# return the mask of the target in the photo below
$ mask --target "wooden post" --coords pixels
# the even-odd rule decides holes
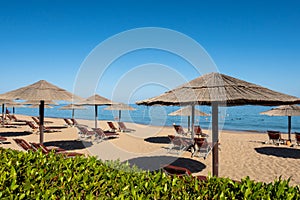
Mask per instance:
[[[39,120],[40,124],[39,122],[40,137],[40,143],[43,143],[44,139],[44,100],[41,100],[40,103],[39,107],[39,111],[40,117],[39,115]]]
[[[218,171],[219,165],[218,148],[219,137],[218,128],[218,103],[214,102],[212,102],[212,134],[213,150],[212,161],[213,167],[213,171],[212,175],[214,176],[218,176],[219,175]]]
[[[74,119],[74,107],[72,110],[72,119]]]
[[[95,105],[95,128],[97,128],[97,125],[98,113],[97,105]]]
[[[288,139],[291,143],[291,116],[288,116]]]
[[[191,133],[192,139],[194,139],[194,127],[195,113],[195,105],[192,105],[192,125],[191,130],[192,128]]]
[[[188,116],[188,131],[189,133],[191,128],[190,127],[190,116]]]
[[[2,107],[2,124],[4,127],[4,106],[5,104],[3,102]]]

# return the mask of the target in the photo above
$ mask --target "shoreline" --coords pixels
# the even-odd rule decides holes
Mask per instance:
[[[262,134],[266,133],[267,129],[266,131],[252,130],[234,129],[220,129],[219,132],[225,131],[228,132],[240,132],[257,133]],[[144,123],[133,122],[127,121],[122,121],[128,123],[132,123],[146,126],[155,127],[168,127],[173,128],[173,126],[169,125],[160,126],[158,125],[152,125]],[[94,121],[94,119],[79,118],[75,118],[75,119],[80,120],[85,120]],[[48,117],[46,117],[45,115],[45,118],[64,119],[60,117],[46,116]],[[116,120],[100,119],[97,120],[100,121],[113,121],[117,122]],[[28,116],[32,117],[37,115],[32,115],[15,114],[18,115]],[[286,132],[280,132],[283,134],[289,134]],[[209,129],[203,128],[202,129],[206,131]],[[187,130],[187,127],[183,127],[186,128]],[[269,129],[272,130],[274,129]]]
[[[178,154],[166,152],[169,145],[168,135],[174,135],[175,131],[173,127],[146,126],[144,125],[125,122],[127,127],[137,130],[131,133],[119,133],[119,138],[105,140],[99,143],[92,141],[83,142],[78,140],[78,130],[74,127],[63,129],[59,132],[49,133],[45,133],[45,144],[68,148],[68,150],[83,153],[86,155],[96,156],[102,160],[119,160],[122,162],[128,162],[139,165],[143,168],[155,168],[160,167],[167,162],[176,161],[177,164],[190,169],[194,175],[202,175],[206,176],[212,172],[212,154],[211,152],[205,160],[203,157],[195,157],[191,158],[191,151],[185,151]],[[220,130],[219,141],[220,141],[219,158],[219,175],[222,177],[228,177],[234,180],[240,180],[248,175],[252,180],[266,182],[272,182],[282,176],[283,180],[291,177],[290,185],[300,184],[300,175],[297,168],[300,164],[300,147],[289,147],[285,145],[278,146],[271,144],[264,144],[268,139],[268,135],[257,132],[237,131]],[[39,142],[39,135],[35,134],[30,134],[22,135],[21,133],[30,129],[26,126],[16,128],[0,128],[0,135],[8,138],[8,144],[1,144],[0,147],[21,150],[14,142],[12,138],[22,138],[30,142]],[[62,118],[53,118],[45,117],[45,120],[53,121],[53,124],[61,125],[65,123]],[[77,121],[90,127],[94,127],[94,120],[89,120],[77,119]],[[99,120],[98,125],[103,129],[108,129],[107,121]],[[27,119],[32,120],[30,116],[15,114],[20,119]],[[204,128],[203,132],[208,132]],[[212,140],[210,135],[209,140]]]

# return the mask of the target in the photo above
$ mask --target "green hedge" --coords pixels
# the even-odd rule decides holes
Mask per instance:
[[[68,159],[53,154],[45,155],[40,152],[35,153],[31,152],[27,153],[18,151],[0,148],[0,199],[96,199],[97,196],[100,199],[300,199],[300,193],[298,185],[295,187],[289,186],[289,180],[277,180],[273,183],[269,184],[251,181],[248,177],[238,182],[233,182],[231,179],[211,177],[206,181],[202,182],[195,178],[187,176],[183,178],[174,177],[170,177],[165,174],[160,172],[154,173],[138,170],[127,165],[116,162],[101,162],[94,157],[82,158],[84,157],[68,158]]]

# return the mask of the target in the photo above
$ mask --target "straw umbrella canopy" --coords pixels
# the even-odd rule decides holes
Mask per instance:
[[[192,105],[192,110],[194,113],[194,105],[212,105],[212,138],[214,147],[213,148],[213,175],[218,176],[218,144],[219,140],[218,119],[218,106],[257,105],[272,106],[281,105],[296,104],[300,102],[298,98],[271,90],[264,87],[219,73],[209,73],[195,79],[172,90],[166,92],[158,96],[141,101],[135,102],[140,105],[153,105],[157,104],[164,105],[175,105],[179,106],[188,105]],[[194,125],[194,114],[192,114],[192,128]]]
[[[94,106],[95,108],[95,128],[97,128],[98,109],[98,106],[105,105],[112,105],[113,103],[112,101],[108,99],[97,94],[96,94],[92,96],[91,96],[84,100],[75,104],[79,105]]]
[[[282,105],[284,106],[275,107],[277,108],[273,108],[270,110],[259,113],[262,114],[272,116],[287,116],[288,118],[288,138],[290,142],[291,140],[291,116],[300,116],[300,106],[294,105]]]
[[[73,101],[73,99],[81,99],[80,97],[76,96],[69,92],[50,83],[44,80],[41,80],[37,82],[32,84],[0,95],[0,100],[1,98],[6,99],[13,99],[32,100],[36,100],[40,101],[40,108],[39,106],[40,114],[40,143],[43,143],[44,137],[43,127],[44,123],[44,105],[45,101],[50,100],[56,100]]]
[[[119,121],[121,121],[121,111],[124,110],[129,110],[133,111],[131,110],[136,110],[136,109],[126,104],[122,103],[117,103],[119,104],[113,104],[110,106],[105,108],[105,110],[118,110],[119,112]]]
[[[21,103],[21,104],[26,105],[39,105],[40,104],[40,100],[28,100],[26,101]],[[44,103],[44,105],[57,105],[59,104],[51,100],[45,100]]]
[[[84,106],[80,105],[73,104],[69,104],[64,106],[58,109],[61,110],[72,110],[72,119],[74,119],[74,112],[75,108],[77,110],[82,110],[86,109]]]
[[[27,107],[30,108],[39,108],[40,106],[40,104],[31,104]],[[51,105],[47,104],[46,105],[45,103],[44,108],[53,108]]]
[[[192,108],[191,106],[187,106],[187,107],[182,108],[178,110],[168,114],[168,115],[173,116],[187,116],[188,118],[188,131],[190,131],[190,118],[192,114]],[[195,109],[194,115],[197,116],[209,116],[211,115],[204,112],[202,112],[199,110]]]

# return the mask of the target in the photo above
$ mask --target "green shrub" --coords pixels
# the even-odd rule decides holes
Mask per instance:
[[[289,180],[277,180],[273,183],[267,184],[253,181],[248,178],[243,179],[239,182],[235,182],[227,178],[208,177],[208,181],[201,181],[194,177],[186,176],[182,178],[176,177],[171,177],[161,172],[154,173],[140,170],[127,164],[122,164],[116,161],[104,162],[98,160],[94,157],[82,158],[84,157],[66,158],[53,154],[46,155],[39,152],[34,153],[30,152],[26,153],[13,150],[0,148],[0,199],[93,199],[97,198],[102,199],[300,199],[300,192],[298,186],[289,186]]]

